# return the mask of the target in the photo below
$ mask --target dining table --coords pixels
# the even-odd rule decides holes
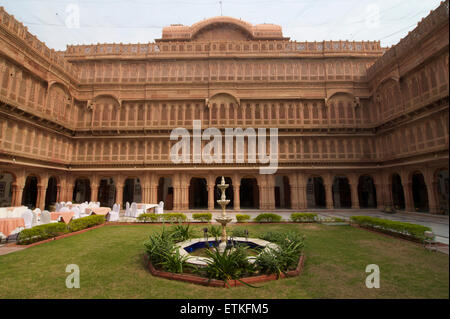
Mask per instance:
[[[86,208],[86,213],[91,213],[93,215],[104,215],[104,216],[108,214],[111,210],[111,208],[109,207],[103,207],[89,208],[90,207]]]
[[[19,227],[25,227],[25,223],[24,219],[20,217],[15,217],[17,218],[0,218],[0,231],[4,236],[8,237],[13,231]]]
[[[58,220],[61,216],[62,221],[67,224],[69,223],[75,214],[74,212],[70,211],[68,212],[50,212],[51,220]]]

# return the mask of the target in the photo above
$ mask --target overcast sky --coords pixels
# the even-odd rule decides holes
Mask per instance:
[[[27,0],[0,0],[0,4],[7,11],[28,27],[30,32],[34,34],[51,48],[58,50],[65,50],[67,44],[117,43],[147,43],[161,37],[162,28],[171,24],[179,24],[190,25],[206,18],[222,15],[229,16],[242,19],[253,24],[272,23],[280,25],[285,36],[297,41],[350,40],[380,40],[382,46],[390,46],[395,44],[416,26],[418,22],[432,10],[439,6],[440,0],[222,0],[222,7],[217,0]]]

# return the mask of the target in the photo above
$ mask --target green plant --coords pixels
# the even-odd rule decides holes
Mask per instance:
[[[98,225],[103,224],[105,221],[105,217],[102,215],[93,215],[89,216],[76,219],[71,220],[68,225],[69,230],[72,232],[78,231],[84,229]]]
[[[288,238],[284,243],[280,244],[278,248],[274,248],[268,247],[261,252],[256,258],[255,263],[260,271],[266,273],[270,274],[274,273],[280,276],[282,272],[287,276],[287,271],[292,268],[297,264],[301,254],[304,245],[302,241],[290,241]]]
[[[222,229],[221,226],[213,226],[213,225],[208,228],[208,233],[212,235],[211,236],[215,237],[216,241],[220,238],[222,233]]]
[[[156,252],[159,256],[160,260],[158,264],[165,270],[170,272],[177,273],[182,273],[184,268],[187,264],[187,259],[190,258],[186,255],[182,256],[180,253],[178,248],[172,245],[169,249],[165,250],[161,250]]]
[[[142,214],[137,217],[137,220],[144,222],[155,222],[159,221],[161,215],[160,214],[148,213],[144,213],[146,214]]]
[[[235,237],[247,237],[249,236],[248,231],[247,229],[241,228],[233,228],[231,232],[232,236]]]
[[[174,244],[171,234],[164,228],[158,233],[154,233],[150,235],[148,240],[144,244],[147,253],[153,265],[158,266],[164,261],[165,252],[171,252]]]
[[[431,228],[426,226],[403,222],[395,221],[373,217],[367,216],[351,216],[351,222],[359,225],[363,227],[367,227],[377,229],[399,233],[408,236],[415,238],[421,241],[425,240],[424,231],[431,231]]]
[[[192,236],[193,232],[190,228],[190,224],[186,225],[178,224],[180,225],[175,225],[170,228],[169,232],[172,238],[175,242],[178,242],[188,240],[188,239],[194,237]]]
[[[192,216],[194,220],[199,220],[203,222],[209,222],[212,218],[212,213],[193,213]]]
[[[246,251],[249,248],[242,245],[237,245],[232,249],[228,246],[222,253],[216,248],[206,250],[207,257],[210,257],[206,261],[207,265],[204,270],[209,278],[223,280],[227,283],[231,280],[237,280],[246,285],[251,287],[255,287],[240,280],[244,276],[255,272],[255,266],[249,262],[247,257],[248,255]]]
[[[290,242],[304,242],[305,236],[300,233],[296,231],[279,232],[277,231],[270,231],[264,233],[259,236],[259,238],[267,241],[276,243],[277,244],[282,246],[283,245]]]
[[[280,222],[282,217],[279,215],[271,213],[261,213],[263,214],[259,214],[254,220],[257,222]]]
[[[290,217],[290,219],[294,222],[314,222],[317,217],[317,214],[313,213],[292,213]]]
[[[22,230],[19,234],[18,239],[18,244],[28,244],[39,241],[58,236],[69,232],[68,226],[64,223],[50,223],[48,224],[40,225],[27,229]]]
[[[162,213],[164,214],[159,214],[160,218],[163,222],[182,222],[187,220],[187,216],[185,214],[181,213]]]
[[[250,215],[244,214],[236,214],[236,218],[237,222],[244,222],[248,220],[250,220]]]

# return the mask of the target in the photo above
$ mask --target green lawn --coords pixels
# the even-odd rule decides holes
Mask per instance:
[[[289,229],[297,229],[306,235],[305,253],[307,257],[303,273],[298,277],[263,283],[259,289],[240,287],[230,289],[206,287],[153,277],[143,265],[144,242],[150,233],[162,227],[154,225],[119,226],[106,226],[70,237],[29,248],[6,255],[0,256],[0,298],[449,298],[449,257],[439,252],[429,252],[419,245],[348,226],[329,226],[317,224],[281,224],[277,225],[248,225],[251,238],[267,230],[285,231]],[[369,264],[377,264],[380,268],[380,289],[365,288],[365,267]],[[65,287],[67,264],[79,264],[81,289],[69,289]],[[198,234],[203,226],[197,226]]]

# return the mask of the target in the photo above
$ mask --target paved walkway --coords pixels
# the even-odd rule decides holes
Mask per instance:
[[[345,219],[348,219],[352,216],[360,215],[369,216],[392,220],[418,224],[430,227],[436,235],[436,241],[449,245],[449,216],[443,215],[435,215],[423,213],[409,212],[398,212],[394,214],[385,213],[375,209],[349,209],[341,210],[337,209],[333,210],[324,209],[316,210],[303,210],[306,212],[312,212],[316,213],[320,216],[329,217],[337,217]],[[258,210],[227,211],[228,214],[233,217],[237,214],[248,214],[253,218],[262,212]],[[292,210],[278,210],[272,212],[282,216],[284,220],[289,220],[290,216],[294,211]],[[191,211],[182,211],[189,217],[196,212]],[[220,215],[220,210],[213,211],[213,216],[217,216]],[[198,212],[207,212],[208,210],[199,211]]]

